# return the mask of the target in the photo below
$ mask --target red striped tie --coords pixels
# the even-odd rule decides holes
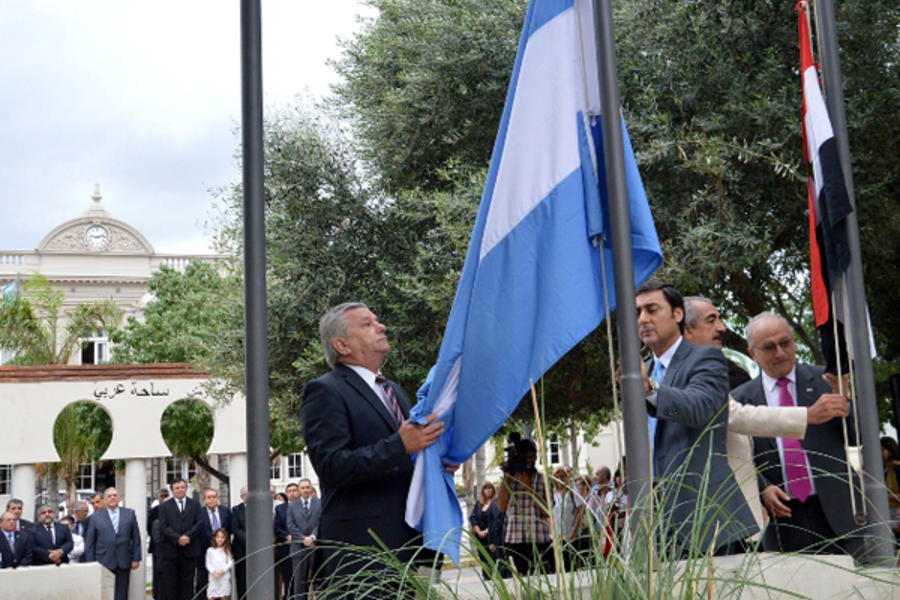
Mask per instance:
[[[376,381],[384,390],[395,419],[398,425],[402,424],[404,417],[392,388],[386,379],[382,375],[378,374],[376,377]]]

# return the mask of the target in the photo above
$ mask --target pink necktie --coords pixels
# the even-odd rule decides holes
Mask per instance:
[[[803,503],[808,498],[812,490],[809,472],[807,468],[804,449],[801,440],[793,438],[782,438],[785,466],[789,493]],[[777,382],[780,387],[779,405],[783,407],[794,407],[795,403],[788,388],[789,380],[781,377]]]

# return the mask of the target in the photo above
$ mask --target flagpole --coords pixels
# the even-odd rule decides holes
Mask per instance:
[[[244,209],[245,321],[245,358],[248,491],[246,501],[247,548],[246,565],[247,597],[256,600],[270,600],[274,594],[272,539],[273,518],[269,479],[270,434],[269,430],[266,289],[265,226],[264,216],[263,113],[261,63],[261,13],[259,0],[242,0],[240,6],[241,28],[243,199]]]
[[[868,333],[868,323],[854,187],[852,176],[839,54],[833,0],[817,0],[816,7],[817,32],[819,39],[827,109],[833,126],[842,171],[850,203],[855,209],[844,219],[851,259],[846,274],[847,280],[846,291],[849,310],[849,336],[853,354],[853,363],[858,389],[856,409],[859,418],[863,473],[869,503],[865,561],[875,563],[892,563],[894,538],[887,523],[889,513],[880,444],[880,436],[875,387]]]
[[[597,0],[594,13],[598,67],[600,80],[601,117],[611,230],[616,298],[616,318],[619,337],[621,368],[621,383],[628,477],[627,492],[631,506],[640,508],[648,506],[650,474],[649,440],[643,378],[641,372],[640,342],[638,337],[635,301],[634,267],[632,252],[630,214],[627,197],[623,142],[611,2],[607,0]],[[641,518],[631,518],[632,533],[636,534]]]

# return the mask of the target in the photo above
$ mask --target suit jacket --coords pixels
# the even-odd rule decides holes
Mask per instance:
[[[729,411],[727,441],[728,462],[731,467],[760,530],[764,528],[764,523],[754,459],[754,436],[772,436],[798,438],[804,438],[807,425],[807,410],[803,407],[786,407],[772,408],[740,403],[732,398],[729,403]]]
[[[364,546],[378,545],[369,529],[389,548],[399,548],[416,537],[416,532],[405,524],[404,514],[413,465],[399,435],[397,422],[382,401],[358,374],[344,364],[338,364],[332,371],[308,383],[304,390],[301,413],[303,432],[310,459],[323,489],[319,530],[319,539]],[[399,386],[390,382],[404,416],[408,416],[410,405],[407,396]]]
[[[34,524],[33,522],[23,518],[20,518],[18,522],[19,531],[24,531],[30,529]]]
[[[232,531],[233,535],[232,544],[232,551],[236,559],[245,556],[246,552],[246,507],[244,501],[231,508]]]
[[[715,535],[715,547],[746,538],[759,530],[740,491],[726,457],[729,378],[726,360],[720,349],[710,346],[697,346],[683,338],[668,366],[656,396],[656,407],[648,402],[648,411],[658,419],[654,440],[654,456],[657,472],[666,482],[662,489],[662,500],[667,520],[675,529],[674,533],[682,544],[695,540],[703,550],[708,549]],[[697,490],[705,490],[701,496]]]
[[[62,563],[68,563],[68,553],[72,551],[74,544],[72,536],[68,526],[58,522],[54,522],[53,526],[55,533],[56,542],[54,545],[50,532],[48,532],[44,525],[39,523],[31,527],[28,531],[34,542],[34,565],[53,564],[49,559],[49,551],[57,549],[63,549]]]
[[[33,564],[33,540],[30,532],[20,531],[15,533],[15,547],[11,548],[4,531],[0,530],[0,568],[14,568],[22,566],[27,566]]]
[[[808,425],[803,443],[810,465],[815,488],[828,521],[835,533],[839,536],[848,534],[856,529],[849,499],[850,490],[846,470],[846,453],[844,449],[842,422],[836,418],[822,424]],[[760,475],[759,480],[760,490],[771,484],[785,489],[783,472],[776,439],[772,437],[755,437],[754,442],[755,462]],[[796,403],[798,407],[810,407],[823,393],[831,393],[831,388],[822,379],[824,368],[810,365],[796,364]],[[760,406],[767,406],[761,375],[733,391],[736,400],[742,403]],[[848,419],[848,433],[851,444],[855,442],[855,433],[852,426],[852,419]],[[768,528],[763,541],[770,541],[776,534],[774,528]],[[858,487],[858,481],[854,478],[854,485]]]
[[[153,534],[153,524],[158,518],[160,504],[158,504],[148,511],[146,529],[147,534],[150,539],[148,549],[148,553],[153,553],[155,547],[156,541]]]
[[[164,559],[183,558],[195,558],[205,553],[205,547],[201,545],[201,536],[202,520],[200,503],[191,498],[185,496],[185,507],[183,512],[179,511],[178,506],[173,496],[164,502],[160,507],[158,519],[160,528],[160,543],[155,549],[155,554]],[[178,539],[183,535],[190,537],[190,543],[183,547],[178,545]]]
[[[309,497],[309,511],[305,511],[303,507],[303,500],[299,499],[288,503],[286,512],[287,516],[287,529],[292,538],[291,547],[291,552],[295,553],[309,548],[303,545],[302,538],[311,535],[318,538],[318,529],[321,512],[321,501],[315,497]]]
[[[212,526],[210,521],[208,508],[202,504],[200,509],[202,523],[201,532],[201,539],[200,541],[202,548],[209,548],[212,537]],[[226,505],[217,505],[220,527],[225,528],[231,534],[231,511]]]
[[[122,570],[130,570],[132,562],[141,562],[141,539],[140,530],[134,510],[120,506],[118,510],[119,514],[119,527],[116,533],[108,510],[104,509],[94,514],[85,541],[85,556],[87,561],[97,561],[111,571]]]

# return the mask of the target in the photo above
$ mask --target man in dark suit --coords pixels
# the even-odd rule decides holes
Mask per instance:
[[[162,577],[160,600],[187,600],[193,597],[193,581],[197,557],[203,555],[206,549],[200,545],[200,532],[202,525],[201,507],[197,501],[187,497],[187,483],[182,479],[177,479],[171,483],[173,498],[161,504],[158,519],[160,534],[159,544],[155,546],[156,554],[154,558],[161,561],[160,569]]]
[[[304,478],[300,480],[298,488],[299,498],[289,503],[287,510],[287,526],[291,539],[290,550],[292,562],[292,583],[295,597],[301,600],[306,600],[309,590],[310,580],[309,576],[310,570],[316,568],[313,559],[315,551],[315,544],[318,534],[318,527],[321,510],[321,505],[319,499],[312,496],[312,486],[309,479]]]
[[[326,359],[332,371],[308,383],[303,393],[301,416],[303,432],[310,458],[323,490],[319,536],[324,545],[345,544],[364,546],[378,546],[375,536],[404,562],[413,554],[407,547],[418,534],[405,523],[405,506],[413,468],[410,453],[419,451],[436,441],[443,432],[443,424],[430,414],[427,425],[414,424],[407,418],[411,404],[400,387],[381,376],[380,368],[390,348],[385,327],[367,307],[360,303],[345,303],[329,310],[320,320],[319,332]],[[334,576],[328,585],[339,585],[339,576],[384,568],[367,557],[355,556],[347,550],[331,550],[340,554],[327,562]]]
[[[15,515],[16,531],[23,531],[28,529],[33,526],[33,522],[26,519],[22,518],[23,508],[23,501],[14,497],[8,500],[7,505],[7,511],[11,512]]]
[[[818,424],[809,423],[803,442],[790,438],[754,438],[755,460],[759,475],[762,502],[772,519],[763,537],[763,547],[768,550],[838,553],[845,552],[858,556],[863,548],[862,537],[852,535],[856,529],[850,503],[851,485],[847,478],[846,456],[841,419],[834,419]],[[734,390],[734,398],[740,402],[760,406],[811,406],[821,399],[846,403],[838,392],[837,377],[824,374],[824,368],[797,363],[795,340],[790,325],[778,315],[766,312],[752,318],[746,330],[750,354],[762,370],[758,377]],[[853,428],[849,426],[850,443],[854,443]]]
[[[208,572],[206,568],[205,557],[206,548],[209,548],[213,533],[219,529],[224,528],[228,533],[229,539],[231,532],[231,510],[226,506],[220,506],[217,491],[210,488],[204,491],[204,504],[201,510],[202,518],[202,525],[200,531],[200,539],[199,544],[204,551],[197,557],[195,583],[195,595],[199,595],[206,587],[208,583]]]
[[[274,507],[273,530],[276,545],[275,550],[275,562],[277,571],[280,577],[276,577],[276,598],[290,598],[292,593],[292,561],[290,556],[291,548],[291,535],[288,529],[288,507],[290,503],[298,499],[300,495],[298,484],[291,482],[284,489],[288,500]]]
[[[727,363],[720,349],[710,346],[697,346],[684,339],[684,302],[679,290],[668,284],[650,279],[636,291],[639,338],[653,351],[652,363],[642,367],[648,414],[656,419],[651,421],[654,475],[660,482],[664,518],[672,527],[678,553],[706,552],[714,542],[717,555],[743,551],[743,541],[759,529],[742,495],[726,458],[726,438],[729,383]]]
[[[120,497],[116,488],[110,487],[104,493],[105,508],[92,515],[85,542],[85,556],[87,561],[97,561],[115,574],[115,600],[127,600],[130,571],[138,568],[141,558],[141,539],[139,527],[134,510],[119,506]]]
[[[156,544],[159,537],[158,528],[158,524],[156,527],[156,532],[154,532],[154,525],[158,519],[160,505],[168,499],[169,493],[166,488],[161,488],[157,494],[157,504],[148,511],[146,533],[149,540],[148,551],[149,555],[154,553]],[[159,560],[152,560],[152,597],[157,600],[159,591]]]
[[[247,486],[243,486],[240,491],[241,504],[240,503],[231,508],[232,518],[231,516],[233,530],[232,551],[235,562],[235,576],[237,587],[237,597],[240,599],[245,597],[246,593],[246,510],[245,502],[247,493]]]
[[[33,541],[30,533],[23,531],[16,532],[16,516],[12,511],[6,511],[0,518],[0,568],[14,568],[31,565],[33,561]]]
[[[68,526],[54,521],[55,511],[50,505],[42,505],[38,511],[38,522],[29,530],[34,542],[34,565],[54,564],[58,566],[64,563],[68,563],[68,553],[72,551],[74,543]]]

